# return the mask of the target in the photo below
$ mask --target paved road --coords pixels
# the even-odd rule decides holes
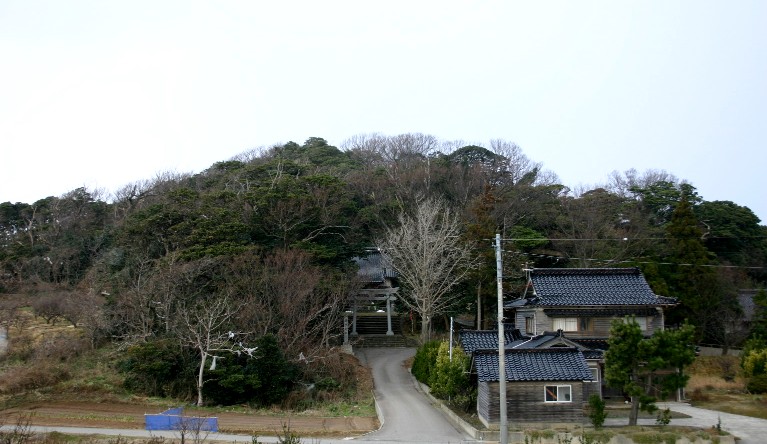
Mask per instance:
[[[427,397],[417,390],[412,377],[403,365],[403,361],[414,355],[416,349],[388,348],[359,349],[356,354],[361,361],[371,367],[375,384],[375,394],[380,410],[383,424],[379,430],[366,435],[362,440],[373,442],[390,441],[401,443],[460,443],[470,438],[462,432],[458,430],[450,420],[439,410],[433,407]]]

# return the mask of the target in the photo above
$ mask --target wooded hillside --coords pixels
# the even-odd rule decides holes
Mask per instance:
[[[767,230],[750,209],[728,201],[706,201],[693,186],[664,171],[614,173],[601,187],[585,190],[570,190],[510,141],[493,140],[486,146],[450,144],[424,134],[406,134],[392,137],[373,134],[351,137],[340,149],[319,138],[249,152],[214,164],[198,174],[167,173],[126,185],[110,197],[82,188],[32,203],[0,203],[0,293],[40,292],[39,305],[78,318],[94,344],[120,340],[136,345],[168,337],[185,338],[188,347],[195,348],[191,325],[202,310],[212,317],[216,301],[227,301],[218,313],[228,332],[243,333],[236,341],[246,344],[271,335],[290,362],[334,341],[345,300],[357,285],[352,257],[379,243],[383,234],[425,199],[440,198],[460,218],[462,243],[472,250],[476,265],[453,291],[460,296],[448,312],[475,313],[478,294],[490,316],[495,310],[495,259],[491,244],[496,231],[503,235],[508,298],[521,294],[524,267],[593,267],[638,266],[657,294],[679,298],[682,303],[667,319],[674,324],[688,319],[698,327],[698,336],[703,342],[732,345],[748,336],[738,321],[743,314],[736,298],[738,288],[762,288],[767,280]],[[215,346],[232,349],[232,342]]]

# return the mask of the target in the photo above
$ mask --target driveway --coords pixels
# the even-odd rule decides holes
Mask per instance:
[[[693,407],[686,403],[670,402],[661,402],[656,405],[661,409],[668,408],[672,411],[681,413],[690,416],[689,418],[675,418],[671,420],[671,425],[707,428],[720,424],[722,429],[740,439],[739,444],[761,444],[767,442],[767,420]],[[627,425],[627,418],[612,419],[608,417],[605,424],[610,426]],[[641,419],[637,422],[641,425],[655,425],[655,419]]]

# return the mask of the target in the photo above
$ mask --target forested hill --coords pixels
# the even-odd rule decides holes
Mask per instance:
[[[490,240],[498,230],[506,240],[504,246],[510,298],[519,293],[522,267],[579,267],[640,266],[657,294],[677,297],[685,303],[683,316],[716,328],[711,311],[737,313],[736,289],[762,287],[767,279],[767,230],[750,209],[728,201],[706,201],[692,186],[663,171],[614,173],[601,188],[575,191],[564,186],[511,142],[496,139],[486,146],[451,146],[425,134],[407,134],[393,137],[370,135],[351,137],[340,150],[319,137],[243,154],[193,175],[167,174],[127,185],[108,198],[82,188],[32,203],[0,203],[0,240],[1,292],[12,293],[41,287],[81,295],[108,295],[108,303],[120,310],[122,326],[112,326],[111,335],[147,335],[160,326],[141,323],[130,309],[148,294],[171,294],[181,298],[199,294],[253,295],[268,291],[283,292],[293,298],[343,293],[352,280],[354,268],[350,259],[375,244],[384,227],[396,225],[400,212],[408,212],[423,198],[441,198],[461,216],[465,241],[483,262],[459,288],[468,295],[460,310],[470,311],[478,293],[493,297],[495,265]]]

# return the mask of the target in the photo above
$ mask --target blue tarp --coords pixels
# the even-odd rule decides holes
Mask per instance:
[[[145,414],[145,426],[146,430],[178,430],[195,431],[218,432],[218,427],[217,418],[213,417],[193,417],[183,416],[183,408],[173,408],[165,411],[159,414]]]

